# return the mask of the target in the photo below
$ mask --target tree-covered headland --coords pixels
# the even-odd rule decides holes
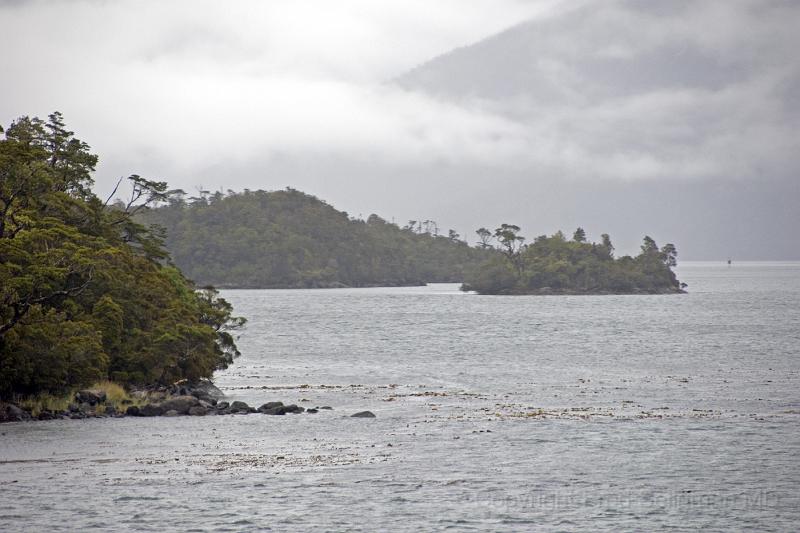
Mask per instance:
[[[290,288],[418,285],[434,282],[463,282],[465,289],[488,294],[529,294],[658,293],[681,292],[681,287],[670,268],[676,265],[677,251],[671,243],[660,249],[646,236],[640,256],[615,258],[610,238],[603,234],[601,243],[587,243],[585,231],[579,227],[570,241],[561,233],[538,237],[528,245],[517,226],[504,224],[495,230],[477,229],[478,242],[471,246],[452,230],[440,233],[435,221],[410,221],[403,228],[374,214],[363,220],[353,217],[308,194],[289,188],[280,191],[204,192],[190,198],[181,190],[160,206],[140,213],[137,220],[165,228],[167,247],[176,265],[192,279],[222,287],[257,288]]]
[[[679,282],[671,268],[677,265],[677,250],[673,244],[667,244],[659,249],[654,240],[646,235],[638,256],[614,257],[614,248],[608,235],[603,233],[600,243],[587,242],[585,230],[578,228],[570,240],[560,231],[553,235],[536,237],[532,243],[526,244],[517,225],[503,224],[493,232],[485,228],[478,229],[479,246],[500,251],[479,267],[469,272],[461,289],[477,291],[482,294],[659,294],[683,292],[685,285]]]
[[[227,366],[238,353],[231,331],[243,325],[243,320],[232,316],[232,307],[211,288],[198,288],[171,263],[160,231],[142,224],[134,216],[154,203],[170,200],[166,184],[132,176],[128,178],[132,193],[127,202],[104,201],[91,192],[92,174],[99,158],[67,128],[58,112],[45,119],[22,117],[3,130],[0,142],[0,399],[39,394],[61,394],[106,378],[120,383],[144,385],[210,377],[214,370]]]
[[[275,191],[253,191],[218,193],[199,192],[197,196],[176,195],[166,204],[141,214],[139,220],[164,227],[166,231],[166,245],[176,265],[191,279],[221,287],[256,288],[310,288],[421,285],[430,282],[462,282],[466,272],[486,260],[493,251],[471,247],[453,230],[441,231],[433,220],[411,221],[401,227],[374,214],[363,220],[336,209],[318,198],[293,189]]]

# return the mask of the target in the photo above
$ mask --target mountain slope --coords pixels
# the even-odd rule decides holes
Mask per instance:
[[[404,89],[508,121],[508,135],[497,138],[497,146],[508,151],[507,166],[482,172],[463,165],[451,173],[465,179],[491,181],[499,200],[483,204],[484,216],[491,220],[512,220],[524,227],[552,229],[584,224],[618,235],[621,250],[635,250],[637,236],[631,228],[674,240],[691,259],[723,259],[730,256],[743,259],[798,259],[800,212],[796,209],[800,163],[800,104],[800,63],[795,58],[800,42],[800,10],[796,2],[729,2],[725,0],[653,2],[626,0],[601,2],[569,2],[566,9],[550,16],[529,21],[469,46],[453,50],[402,75],[394,81]]]
[[[167,235],[166,244],[176,264],[181,266],[189,277],[201,284],[213,284],[220,287],[246,287],[255,288],[419,285],[428,282],[462,282],[465,270],[485,259],[487,253],[468,246],[453,235],[437,236],[432,222],[402,229],[372,214],[366,221],[354,219],[313,196],[291,189],[271,192],[259,191],[227,195],[218,194],[196,199],[190,203],[181,200],[145,213],[142,218],[143,222],[164,226]]]
[[[574,178],[718,178],[784,175],[798,164],[795,135],[799,114],[796,95],[800,87],[800,65],[792,58],[799,41],[793,28],[800,23],[800,10],[786,3],[674,2],[627,1],[587,3],[549,18],[531,20],[467,47],[454,50],[397,78],[399,86],[466,107],[499,114],[524,128],[530,163],[540,168],[551,168]]]

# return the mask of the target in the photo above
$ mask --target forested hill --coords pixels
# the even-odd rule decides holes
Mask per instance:
[[[214,371],[229,365],[238,353],[232,332],[245,322],[231,315],[232,307],[211,288],[199,290],[171,265],[157,235],[133,220],[135,213],[158,201],[166,201],[166,183],[150,181],[135,175],[128,179],[133,192],[127,204],[107,205],[91,191],[97,156],[65,126],[61,113],[52,113],[47,121],[23,116],[10,125],[0,138],[0,400],[45,394],[59,395],[109,378],[123,385],[166,385],[182,379],[210,378]]]
[[[166,230],[166,245],[176,265],[190,278],[201,284],[212,284],[219,287],[268,288],[417,285],[429,282],[463,282],[465,272],[484,262],[491,252],[471,247],[452,231],[446,236],[440,235],[435,223],[411,221],[403,228],[372,214],[366,221],[352,218],[316,197],[291,189],[276,191],[247,191],[242,193],[206,194],[187,200],[180,195],[172,195],[169,204],[142,213],[141,222],[163,226]]]

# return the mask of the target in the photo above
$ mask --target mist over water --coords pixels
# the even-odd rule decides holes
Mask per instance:
[[[800,263],[782,263],[684,263],[676,270],[690,294],[663,296],[482,296],[460,293],[456,284],[410,288],[225,291],[223,295],[250,324],[238,343],[244,355],[215,379],[230,398],[257,405],[274,400],[335,409],[304,415],[97,419],[6,424],[0,428],[0,530],[136,529],[245,531],[269,528],[281,532],[318,527],[333,531],[417,530],[554,530],[685,529],[787,531],[800,521],[800,431]],[[346,416],[366,408],[378,414],[374,420]]]

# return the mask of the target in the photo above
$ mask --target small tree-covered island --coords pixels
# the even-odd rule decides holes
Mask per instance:
[[[577,228],[570,240],[560,231],[551,236],[541,235],[527,246],[518,226],[503,224],[493,232],[485,228],[477,230],[481,246],[487,248],[495,247],[500,252],[466,275],[462,290],[494,295],[544,294],[659,294],[682,293],[686,285],[679,282],[671,268],[677,265],[677,250],[673,244],[667,244],[660,249],[652,238],[645,236],[639,256],[614,258],[614,248],[608,235],[603,233],[601,243],[587,242],[585,230]]]

